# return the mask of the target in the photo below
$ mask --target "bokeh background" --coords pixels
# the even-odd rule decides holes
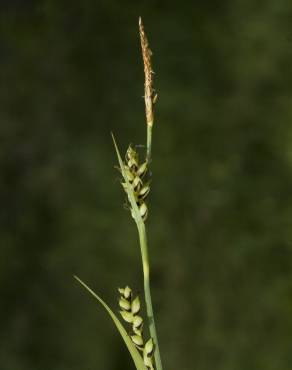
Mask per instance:
[[[110,131],[114,131],[123,152],[130,142],[144,145],[146,132],[143,99],[143,71],[138,34],[138,17],[142,15],[151,45],[158,95],[153,143],[153,175],[148,226],[152,274],[152,290],[165,370],[292,370],[292,6],[291,0],[248,1],[244,0],[186,1],[179,2],[96,0],[70,1],[50,0],[30,1],[2,0],[0,16],[0,140],[0,220],[1,224],[0,239],[0,370],[111,370],[134,369],[129,355],[109,318],[72,278],[73,274],[79,275],[117,309],[117,287],[128,284],[142,294],[142,277],[136,228],[123,206],[125,197],[120,186]]]

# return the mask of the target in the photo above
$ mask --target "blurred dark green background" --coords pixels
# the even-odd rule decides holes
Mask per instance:
[[[140,258],[136,230],[128,212],[123,209],[124,195],[120,186],[110,131],[115,132],[123,152],[129,143],[144,144],[146,131],[143,100],[143,71],[138,34],[138,16],[142,15],[152,48],[157,90],[159,94],[154,132],[153,176],[148,225],[152,274],[152,287],[165,370],[292,370],[292,9],[292,2],[288,0],[248,1],[244,0],[186,1],[181,2],[151,1],[84,0],[77,2],[54,0],[29,1],[1,0],[0,15],[0,141],[0,223],[0,294],[0,370],[121,370],[134,368],[118,334],[106,315],[72,278],[76,273],[97,291],[113,306],[117,307],[117,287],[129,284],[142,294]]]

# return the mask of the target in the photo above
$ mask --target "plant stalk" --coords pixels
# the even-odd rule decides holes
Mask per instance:
[[[152,125],[147,124],[147,147],[146,160],[148,164],[150,163],[151,159],[152,142]]]
[[[137,225],[141,251],[143,269],[144,285],[144,290],[146,306],[147,315],[149,324],[149,328],[150,334],[153,339],[155,346],[154,357],[156,366],[156,370],[163,370],[162,365],[156,329],[152,304],[152,301],[150,287],[150,273],[148,253],[147,238],[145,224],[141,219],[140,223],[138,220]]]

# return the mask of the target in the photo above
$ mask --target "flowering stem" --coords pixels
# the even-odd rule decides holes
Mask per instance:
[[[156,367],[157,370],[163,370],[162,365],[159,348],[157,335],[152,304],[152,301],[150,287],[150,273],[148,253],[147,238],[146,230],[145,225],[143,221],[136,220],[138,230],[141,252],[143,269],[144,285],[144,290],[147,314],[150,334],[153,339],[155,346],[154,355]]]

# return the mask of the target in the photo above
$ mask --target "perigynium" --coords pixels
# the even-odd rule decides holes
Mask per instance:
[[[148,325],[150,337],[146,340],[144,334],[144,320],[141,314],[141,304],[139,296],[134,296],[131,287],[119,288],[119,305],[121,317],[130,328],[128,332],[109,306],[81,280],[75,276],[75,277],[99,302],[107,311],[113,320],[125,343],[133,359],[137,370],[162,370],[162,366],[154,317],[150,288],[150,274],[146,228],[145,222],[148,216],[148,209],[146,201],[148,195],[150,191],[150,173],[149,169],[151,161],[152,137],[152,131],[154,120],[154,105],[157,99],[157,95],[153,87],[153,73],[151,59],[152,55],[141,18],[139,20],[139,28],[145,78],[144,91],[146,122],[147,132],[145,157],[141,160],[138,152],[134,146],[130,145],[125,154],[124,161],[121,156],[115,139],[113,135],[112,136],[119,164],[118,168],[122,176],[121,185],[126,193],[131,215],[135,222],[137,227],[142,260],[144,291]]]

